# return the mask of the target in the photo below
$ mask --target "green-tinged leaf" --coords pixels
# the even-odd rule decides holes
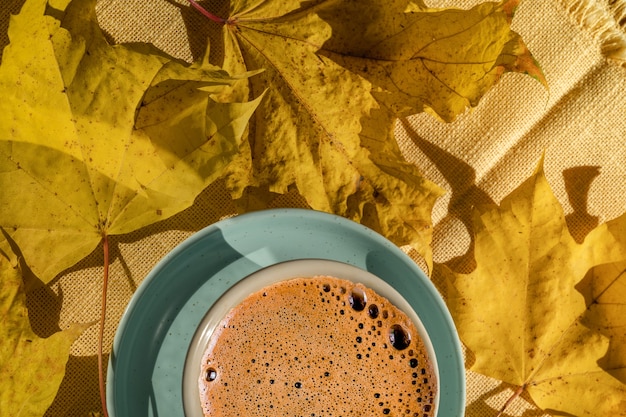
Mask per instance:
[[[18,417],[42,417],[53,400],[64,375],[71,345],[88,325],[73,325],[68,329],[54,334],[47,338],[40,338],[31,330],[21,274],[17,266],[8,260],[8,256],[0,251],[0,415]]]
[[[212,96],[227,102],[229,85],[235,81],[222,70],[206,65],[181,63],[146,45],[109,45],[98,27],[95,15],[95,1],[28,0],[19,15],[12,17],[9,30],[10,44],[5,50],[0,68],[0,88],[4,93],[0,108],[0,224],[17,244],[33,272],[46,282],[93,251],[104,235],[127,233],[166,218],[190,206],[198,194],[210,183],[219,177],[238,152],[242,135],[259,100],[248,103],[216,102]]]
[[[526,391],[539,407],[545,410],[556,410],[578,416],[626,416],[626,386],[608,372],[600,361],[609,349],[609,339],[596,330],[585,326],[588,306],[583,295],[576,288],[589,269],[607,257],[587,248],[588,243],[577,244],[568,231],[562,208],[552,192],[540,165],[535,174],[504,199],[499,206],[479,209],[474,218],[476,269],[470,274],[456,273],[441,265],[435,267],[436,279],[445,295],[462,340],[475,356],[472,370],[517,386]],[[626,259],[626,246],[614,251],[613,255]]]

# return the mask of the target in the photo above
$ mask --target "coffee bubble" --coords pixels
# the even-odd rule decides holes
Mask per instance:
[[[365,292],[360,288],[354,288],[351,293],[349,299],[350,306],[356,311],[360,311],[364,310],[367,302],[367,298]]]
[[[368,313],[369,317],[373,319],[377,318],[379,314],[379,310],[377,305],[373,304],[371,304],[368,308]]]
[[[402,326],[398,324],[393,324],[389,332],[389,339],[391,344],[395,349],[400,350],[404,350],[410,345],[411,339],[409,332]]]
[[[216,370],[212,368],[208,368],[205,373],[205,380],[209,382],[214,381],[216,378],[217,380],[217,374]]]

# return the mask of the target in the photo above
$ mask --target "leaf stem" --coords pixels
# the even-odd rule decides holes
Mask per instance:
[[[499,411],[496,417],[501,417],[504,413],[508,406],[517,398],[522,394],[526,387],[526,383],[517,389],[510,398],[508,398],[504,405],[502,407]]]
[[[215,22],[223,25],[226,23],[226,19],[217,16],[211,13],[201,6],[194,0],[188,0],[191,6],[194,8],[206,17]]]
[[[108,412],[106,403],[105,382],[104,377],[103,354],[103,347],[104,331],[106,316],[106,312],[107,292],[109,272],[109,250],[108,237],[105,232],[103,235],[103,244],[104,266],[102,291],[101,312],[99,333],[98,342],[98,361],[99,383],[100,397],[103,417],[108,417]]]

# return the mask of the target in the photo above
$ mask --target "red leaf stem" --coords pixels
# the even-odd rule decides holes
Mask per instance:
[[[108,412],[106,402],[103,356],[103,344],[106,313],[107,292],[109,272],[109,252],[108,237],[105,232],[103,236],[103,242],[104,266],[102,291],[101,312],[98,345],[98,360],[99,382],[100,397],[103,417],[108,417]]]
[[[194,0],[188,0],[192,7],[211,20],[222,25],[226,23],[226,19],[216,16],[205,9],[201,6]]]
[[[508,406],[517,398],[522,394],[526,387],[526,383],[525,385],[520,386],[505,403],[500,410],[496,417],[501,417],[504,413]]]

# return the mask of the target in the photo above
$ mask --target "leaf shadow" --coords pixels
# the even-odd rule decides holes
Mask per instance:
[[[41,338],[46,338],[61,330],[59,325],[64,296],[60,286],[58,296],[49,286],[44,284],[38,277],[34,275],[21,259],[20,261],[26,290],[26,304],[31,327],[34,333]]]
[[[46,338],[61,330],[59,326],[61,312],[63,301],[63,294],[61,289],[59,289],[59,295],[55,294],[49,286],[45,284],[33,273],[24,260],[24,258],[19,248],[15,242],[5,231],[0,228],[0,233],[6,240],[11,249],[18,259],[19,267],[22,277],[29,320],[32,331],[39,337]]]
[[[465,416],[496,416],[500,409],[492,407],[489,403],[491,398],[500,395],[508,390],[514,392],[516,388],[512,385],[502,382],[489,390],[485,391],[477,398],[470,403],[467,404],[465,411]],[[505,417],[520,417],[509,414],[505,412],[500,416]],[[537,417],[542,416],[539,413]],[[532,416],[524,416],[528,417]]]
[[[191,54],[194,61],[199,60],[205,56],[208,48],[209,54],[209,62],[214,65],[222,67],[224,60],[224,42],[222,30],[222,26],[210,20],[202,15],[196,10],[188,4],[182,4],[174,0],[164,0],[172,5],[179,8],[183,22],[186,28],[187,38]],[[226,0],[219,1],[197,1],[201,6],[212,14],[222,17],[228,16],[230,2]]]
[[[26,0],[3,0],[2,7],[0,7],[0,62],[1,60],[4,48],[9,44],[8,29],[10,20],[10,16],[18,13],[21,9]]]
[[[573,211],[565,217],[570,233],[577,243],[581,243],[589,232],[598,226],[599,220],[598,216],[593,216],[588,213],[587,206],[588,196],[591,184],[596,177],[600,174],[600,167],[596,166],[580,166],[563,170],[564,183],[568,198]]]
[[[100,398],[99,395],[98,360],[97,356],[76,356],[70,355],[66,367],[66,372],[58,391],[51,405],[44,415],[44,417],[66,416],[86,416],[93,412],[101,412]],[[104,358],[105,363],[108,362],[108,354]]]
[[[488,206],[497,204],[486,192],[476,185],[476,171],[468,164],[462,160],[423,138],[413,129],[407,119],[403,118],[400,122],[405,131],[414,144],[430,159],[448,183],[452,191],[448,209],[448,216],[459,219],[469,232],[471,240],[469,249],[465,254],[447,261],[446,265],[455,271],[467,273],[475,269],[472,212],[474,207]],[[600,173],[600,166],[579,166],[566,169],[562,172],[567,197],[574,212],[565,216],[566,223],[570,233],[577,243],[581,243],[589,232],[598,225],[599,218],[588,213],[587,204],[590,187],[593,181]]]
[[[474,257],[474,244],[472,214],[473,208],[478,206],[495,205],[493,199],[483,190],[476,185],[476,171],[468,164],[462,160],[423,138],[411,127],[407,119],[403,118],[400,122],[410,139],[433,163],[448,183],[451,189],[451,194],[447,216],[460,220],[466,228],[470,236],[470,245],[467,252],[446,262],[447,266],[456,271],[469,273],[477,266]]]

